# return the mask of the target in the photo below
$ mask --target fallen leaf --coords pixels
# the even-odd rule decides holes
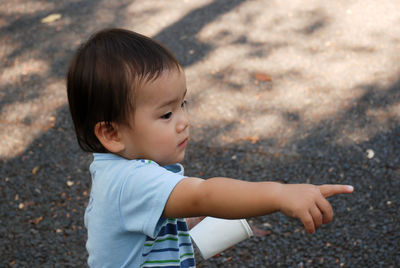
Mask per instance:
[[[249,141],[253,144],[257,143],[259,141],[259,137],[254,136],[251,136],[243,138],[244,141]]]
[[[232,256],[225,258],[223,262],[228,262],[232,260]]]
[[[40,217],[33,219],[29,221],[31,224],[35,224],[35,225],[42,221],[43,219],[43,218],[41,215]]]
[[[254,236],[259,237],[263,237],[268,235],[271,234],[271,231],[261,229],[253,225],[250,225],[251,228],[253,232]]]
[[[38,172],[39,168],[39,166],[35,166],[32,170],[32,174],[34,175]]]
[[[282,234],[286,237],[289,237],[291,234],[291,232],[286,232]]]
[[[32,201],[27,201],[19,203],[18,208],[21,210],[27,207],[33,206],[36,204]]]
[[[30,206],[34,206],[35,202],[34,204],[34,201],[27,201],[23,203],[25,204],[25,206],[29,207]]]
[[[56,13],[52,14],[51,14],[47,16],[40,21],[43,23],[50,23],[55,21],[61,19],[62,16],[60,15],[62,14]]]
[[[256,73],[255,76],[255,78],[260,81],[266,82],[268,81],[272,81],[272,78],[267,74],[259,72],[260,73]]]

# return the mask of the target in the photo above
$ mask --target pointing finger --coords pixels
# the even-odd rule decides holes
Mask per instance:
[[[324,197],[329,197],[338,194],[345,194],[352,193],[354,189],[353,186],[349,185],[330,185],[326,184],[328,185],[322,185],[318,186],[321,193]]]

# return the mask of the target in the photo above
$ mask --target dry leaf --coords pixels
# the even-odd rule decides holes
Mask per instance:
[[[35,225],[42,221],[43,219],[43,218],[41,215],[40,217],[33,219],[29,221],[31,224],[35,224]]]
[[[253,225],[250,225],[251,228],[253,232],[254,236],[259,237],[263,237],[268,235],[272,232],[270,231],[264,230],[257,227]]]
[[[20,203],[18,206],[19,209],[21,210],[25,208],[26,207],[34,206],[35,203],[32,201],[27,201]]]
[[[244,141],[249,141],[253,144],[257,143],[259,141],[259,137],[255,136],[251,136],[243,138]]]
[[[50,23],[55,21],[61,19],[62,16],[60,15],[62,14],[56,13],[52,14],[51,14],[47,16],[40,21],[43,23]]]
[[[255,76],[256,79],[260,81],[266,82],[268,81],[272,81],[272,79],[268,74],[262,73],[256,73]]]
[[[231,261],[233,257],[231,256],[229,257],[226,258],[226,260],[225,258],[223,262],[227,262]]]
[[[32,171],[33,176],[34,175],[38,172],[39,166],[35,166]]]

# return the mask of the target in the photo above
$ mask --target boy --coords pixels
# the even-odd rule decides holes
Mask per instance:
[[[90,167],[92,178],[90,200],[85,213],[85,224],[88,230],[87,248],[89,253],[88,263],[92,267],[153,267],[157,266],[180,267],[195,267],[193,249],[184,217],[211,216],[230,219],[252,217],[280,211],[289,216],[299,218],[311,234],[323,224],[331,221],[333,216],[332,208],[325,198],[332,195],[352,192],[352,186],[336,185],[313,186],[305,184],[289,185],[272,182],[249,182],[225,178],[204,179],[183,176],[183,167],[177,163],[183,160],[189,137],[189,122],[186,110],[186,82],[182,67],[168,50],[153,40],[139,34],[124,29],[107,29],[97,33],[79,48],[69,68],[67,79],[67,86],[69,105],[78,141],[83,150],[94,153],[94,160]]]

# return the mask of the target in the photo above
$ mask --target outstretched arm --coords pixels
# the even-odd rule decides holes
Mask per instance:
[[[231,219],[258,216],[280,211],[289,216],[299,218],[303,223],[308,231],[312,233],[323,223],[327,223],[331,221],[333,216],[333,212],[330,203],[324,198],[329,196],[344,193],[352,193],[352,187],[341,185],[326,185],[318,186],[307,184],[282,184],[274,182],[250,182],[226,178],[218,177],[205,180],[198,178],[186,178],[179,182],[172,192],[165,207],[163,217],[182,217],[211,216]]]

